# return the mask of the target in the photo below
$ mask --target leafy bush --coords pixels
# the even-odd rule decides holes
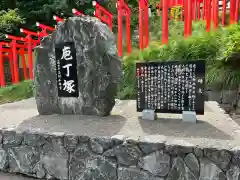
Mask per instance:
[[[7,33],[14,33],[19,32],[18,26],[25,23],[24,18],[20,17],[17,9],[11,10],[10,9],[7,11],[4,10],[0,11],[0,38],[1,40],[5,39],[5,36],[3,36]]]
[[[210,64],[209,65],[209,71],[208,76],[209,84],[211,84],[219,86],[223,88],[236,88],[239,86],[240,82],[240,50],[240,25],[232,25],[222,31],[221,37],[222,45],[220,49],[219,50],[219,56]]]
[[[33,82],[29,80],[30,81],[24,81],[18,84],[5,87],[6,88],[0,88],[0,104],[5,103],[7,103],[21,100],[29,98],[33,96]]]
[[[204,24],[200,22],[201,23],[193,24],[193,35],[186,39],[181,36],[183,35],[176,35],[177,37],[170,37],[169,43],[167,45],[163,45],[158,41],[152,42],[149,47],[145,49],[141,52],[139,51],[132,54],[123,58],[124,62],[124,82],[122,85],[121,90],[119,94],[119,98],[125,99],[126,98],[134,98],[136,94],[135,83],[135,66],[136,62],[141,61],[145,62],[152,61],[161,61],[159,62],[176,60],[183,61],[187,61],[205,59],[207,63],[206,74],[206,81],[208,86],[233,88],[237,86],[240,82],[240,60],[240,25],[231,26],[227,28],[217,30],[209,33],[205,32]]]

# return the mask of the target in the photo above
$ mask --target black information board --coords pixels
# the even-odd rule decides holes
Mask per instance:
[[[199,60],[197,61],[183,62],[178,61],[162,62],[156,62],[138,63],[136,64],[137,104],[137,111],[140,112],[144,109],[152,109],[159,113],[182,113],[182,111],[194,111],[198,114],[204,114],[204,99],[205,77],[205,60]]]
[[[70,42],[66,42],[62,44],[56,44],[55,46],[56,66],[57,77],[58,95],[60,97],[77,97],[79,96],[78,85],[77,70],[76,51],[74,44]]]

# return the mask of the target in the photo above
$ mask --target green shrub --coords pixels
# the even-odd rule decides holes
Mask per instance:
[[[29,80],[30,81],[25,81],[18,83],[20,84],[12,85],[8,86],[4,88],[0,88],[0,104],[5,103],[13,102],[29,98],[33,96],[33,82]]]
[[[141,61],[145,62],[152,61],[184,61],[198,60],[205,59],[207,63],[206,72],[206,81],[208,86],[233,88],[237,86],[240,82],[240,73],[239,69],[240,65],[240,25],[231,26],[223,29],[219,27],[219,30],[210,32],[210,33],[205,32],[205,26],[203,22],[193,23],[193,35],[190,37],[185,39],[182,35],[175,35],[179,38],[174,37],[170,37],[169,43],[166,45],[162,45],[160,41],[151,42],[148,48],[145,49],[141,52],[135,52],[129,56],[125,56],[123,60],[124,62],[124,82],[121,87],[119,94],[119,98],[125,99],[130,98],[135,98],[136,93],[135,84],[135,66],[136,62]]]
[[[221,48],[219,50],[219,56],[210,64],[209,65],[209,72],[207,75],[208,79],[210,84],[224,88],[236,88],[239,86],[240,82],[240,25],[233,25],[224,29],[221,36],[222,44]]]

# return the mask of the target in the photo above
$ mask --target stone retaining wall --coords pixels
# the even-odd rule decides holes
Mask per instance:
[[[206,91],[206,100],[210,101],[214,101],[218,102],[221,108],[223,109],[228,113],[240,113],[240,97],[239,90],[221,90],[223,91],[217,90],[212,90],[210,91]]]
[[[240,153],[237,149],[230,151],[221,149],[193,147],[188,145],[175,144],[170,142],[162,136],[150,136],[139,140],[129,139],[119,135],[112,137],[94,137],[70,135],[66,135],[62,133],[44,134],[26,132],[20,133],[8,129],[0,131],[0,139],[1,143],[0,154],[0,169],[5,172],[20,173],[39,178],[70,180],[199,180],[238,180],[240,177]]]

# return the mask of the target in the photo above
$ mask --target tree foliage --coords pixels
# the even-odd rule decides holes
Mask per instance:
[[[10,9],[6,11],[4,10],[0,11],[0,38],[3,39],[4,39],[4,34],[8,33],[13,34],[17,34],[19,33],[19,29],[18,29],[20,25],[25,23],[24,18],[22,18],[19,14],[19,13],[17,9]]]

